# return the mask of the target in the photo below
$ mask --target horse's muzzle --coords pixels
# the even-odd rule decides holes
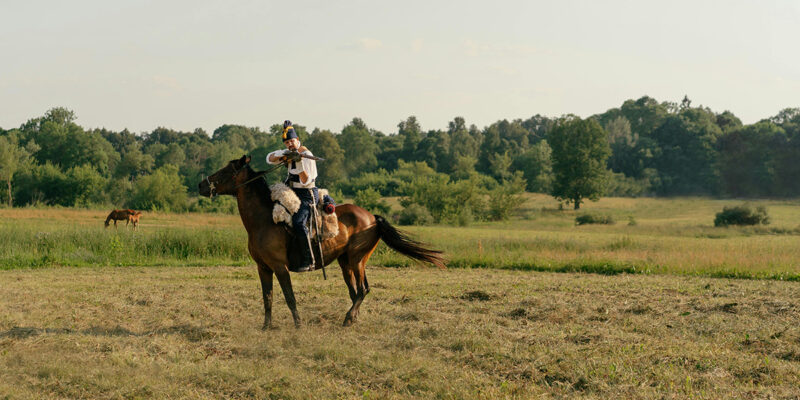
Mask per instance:
[[[215,191],[214,185],[210,182],[208,178],[204,178],[206,179],[201,180],[198,186],[198,193],[203,196],[211,198],[216,194]]]

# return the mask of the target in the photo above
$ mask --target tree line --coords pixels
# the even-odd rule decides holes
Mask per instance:
[[[800,108],[788,108],[748,126],[729,111],[718,113],[704,106],[695,107],[687,97],[681,103],[663,102],[644,96],[585,119],[570,115],[552,118],[537,114],[527,119],[501,120],[481,129],[458,116],[444,129],[424,130],[414,115],[402,120],[390,135],[371,128],[361,118],[354,118],[339,131],[294,125],[302,141],[317,155],[327,159],[319,169],[318,186],[328,188],[339,195],[354,196],[380,210],[382,196],[401,195],[405,205],[423,206],[433,219],[441,221],[450,218],[504,218],[508,211],[502,209],[521,191],[549,193],[575,206],[603,195],[642,196],[792,197],[800,195]],[[256,168],[267,168],[264,159],[268,152],[282,147],[279,123],[266,130],[238,125],[222,125],[209,134],[201,129],[183,132],[161,127],[145,133],[84,128],[77,124],[74,111],[59,106],[10,130],[0,128],[0,198],[7,205],[117,206],[178,211],[212,209],[221,205],[197,199],[197,181],[245,153],[253,156]],[[278,181],[282,174],[276,171],[269,180]]]

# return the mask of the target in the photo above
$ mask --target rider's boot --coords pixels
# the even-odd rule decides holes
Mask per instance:
[[[296,247],[297,251],[300,251],[302,256],[302,261],[298,267],[292,269],[293,272],[303,272],[310,271],[315,269],[314,257],[311,249],[311,245],[310,241],[307,236],[298,239],[298,246]]]

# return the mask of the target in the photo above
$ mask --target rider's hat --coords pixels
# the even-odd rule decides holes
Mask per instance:
[[[282,136],[282,140],[284,141],[292,139],[299,139],[292,125],[290,120],[285,120],[283,125],[284,127]]]

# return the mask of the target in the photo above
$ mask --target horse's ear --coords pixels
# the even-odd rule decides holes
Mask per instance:
[[[250,156],[247,155],[243,155],[239,160],[239,161],[242,165],[246,164],[250,162]]]
[[[251,157],[248,155],[244,156],[246,157],[245,162],[247,164],[249,164],[251,160]]]

